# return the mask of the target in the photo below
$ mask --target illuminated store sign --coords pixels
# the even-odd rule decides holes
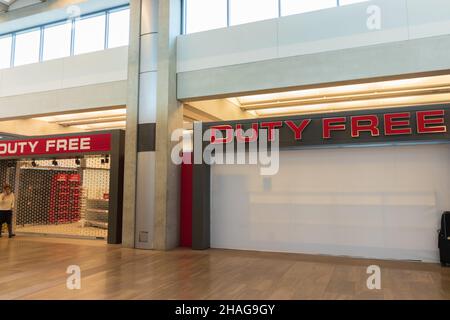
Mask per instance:
[[[233,123],[207,124],[203,130],[210,129],[209,141],[214,144],[226,144],[234,142],[248,143],[257,141],[261,131],[265,129],[269,141],[273,141],[275,130],[279,131],[280,144],[291,145],[311,145],[386,141],[435,139],[439,136],[443,137],[447,135],[447,128],[450,123],[450,109],[446,106],[434,106],[434,108],[420,108],[416,110],[406,109],[401,111],[397,108],[395,112],[373,112],[369,113],[359,112],[336,114],[325,116],[295,116],[287,118],[280,118],[267,120],[239,121]]]
[[[105,152],[111,150],[111,134],[97,134],[95,135],[71,136],[65,136],[42,138],[19,140],[8,140],[0,141],[0,157],[18,157],[23,156],[46,155],[76,153]]]

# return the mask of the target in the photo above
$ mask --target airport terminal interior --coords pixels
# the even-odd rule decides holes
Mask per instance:
[[[0,185],[9,185],[15,197],[12,220],[15,237],[9,238],[7,224],[0,225],[0,299],[245,299],[299,299],[450,300],[450,214],[450,155],[450,61],[449,2],[439,0],[359,0],[0,0]],[[239,131],[253,128],[280,129],[277,173],[261,175],[262,163],[233,165],[222,163],[175,163],[174,154],[194,161],[197,146],[202,157],[206,142],[195,140],[209,128],[225,134],[236,128],[236,135],[222,140],[224,145],[240,138],[247,143],[253,139]],[[67,266],[80,265],[83,275],[82,290],[66,290]],[[367,283],[371,265],[381,269],[381,288],[370,288]],[[174,133],[179,130],[184,138],[180,151]]]

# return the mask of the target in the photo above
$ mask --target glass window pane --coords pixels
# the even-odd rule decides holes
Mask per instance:
[[[187,0],[186,7],[186,33],[191,33],[214,29],[227,27],[227,0]]]
[[[109,16],[109,24],[108,43],[108,47],[111,48],[117,47],[124,46],[128,45],[129,41],[130,13],[129,9],[121,10],[122,11],[111,12]]]
[[[308,12],[314,11],[327,8],[336,7],[337,5],[337,0],[281,0],[281,15],[283,16]]]
[[[37,30],[16,34],[14,57],[14,66],[18,66],[33,63],[39,62],[40,48],[40,37],[41,33],[40,29],[35,29]]]
[[[0,69],[9,68],[11,65],[11,58],[12,40],[12,36],[6,36],[0,38]]]
[[[370,0],[340,0],[339,3],[340,6],[348,5],[358,3],[367,2]]]
[[[47,60],[60,58],[70,56],[71,42],[71,36],[72,24],[69,22],[60,25],[45,27],[44,32],[44,37],[43,60]]]
[[[105,46],[105,20],[106,22],[105,14],[87,18],[80,19],[75,22],[75,43],[74,54],[81,54],[96,51],[103,50]]]
[[[230,0],[230,25],[234,25],[246,23],[261,20],[269,19],[278,17],[279,13],[278,0]]]

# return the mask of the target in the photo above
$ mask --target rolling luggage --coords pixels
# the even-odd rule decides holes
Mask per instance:
[[[441,223],[441,228],[439,234],[439,241],[440,259],[442,266],[450,266],[450,212],[444,212],[442,216]]]

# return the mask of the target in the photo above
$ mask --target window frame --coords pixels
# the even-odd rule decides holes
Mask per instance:
[[[33,27],[35,28],[30,28],[17,32],[14,33],[13,38],[12,59],[12,63],[11,67],[19,67],[25,65],[37,63],[41,62],[42,52],[42,27]],[[28,33],[37,32],[35,31],[39,31],[39,41],[38,56],[38,60],[35,62],[23,64],[16,66],[16,58],[17,40],[17,36],[20,35]]]
[[[105,49],[111,49],[109,46],[110,26],[110,15],[121,11],[129,10],[131,8],[128,6],[121,6],[108,10],[106,13],[106,28],[105,33],[106,31],[105,38]],[[131,11],[130,13],[130,22],[131,20]],[[185,1],[183,0],[182,0],[183,2]]]
[[[73,31],[74,25],[72,19],[66,19],[68,20],[64,20],[48,24],[41,26],[42,30],[41,40],[42,44],[41,48],[42,54],[41,58],[43,59],[39,61],[45,62],[46,61],[54,60],[55,59],[44,60],[44,56],[45,36],[45,29],[60,26],[67,24],[71,25],[70,45],[69,56],[72,56],[73,48],[73,40],[72,38],[74,34],[74,29]]]
[[[43,24],[39,24],[31,27],[19,29],[13,31],[2,33],[0,34],[0,38],[7,37],[12,37],[11,46],[11,59],[9,68],[14,68],[14,62],[16,47],[16,35],[23,33],[30,32],[39,29],[40,33],[39,61],[35,63],[45,62],[50,60],[43,60],[44,40],[44,29],[47,27],[55,26],[66,23],[71,23],[71,48],[69,57],[76,55],[74,50],[75,40],[75,21],[91,17],[93,16],[105,14],[105,42],[102,50],[108,49],[107,42],[109,27],[109,21],[108,17],[110,12],[114,12],[129,9],[130,5],[125,3],[125,5],[121,5],[81,15],[77,17],[56,20]]]
[[[83,54],[96,52],[101,51],[106,49],[107,39],[107,34],[109,27],[107,26],[108,22],[108,12],[106,11],[100,11],[102,12],[98,12],[89,14],[75,18],[74,19],[74,24],[73,26],[74,30],[73,35],[74,37],[72,41],[73,41],[74,47],[74,55],[79,55]],[[92,18],[101,17],[99,16],[104,16],[105,20],[104,27],[103,25],[104,31],[103,29],[104,33],[103,49],[92,51],[80,53],[75,53],[76,43],[75,38],[76,40],[76,31],[77,33],[76,27],[76,23],[80,21],[86,20]]]
[[[227,11],[227,21],[228,27],[233,26],[243,25],[244,24],[267,20],[280,18],[281,10],[281,0],[278,0],[276,1],[278,9],[277,12],[277,16],[276,14],[273,18],[263,19],[259,19],[251,21],[234,24],[231,24],[231,1],[240,1],[238,0],[227,0],[228,6]],[[311,1],[315,1],[313,0],[308,0]]]
[[[11,68],[11,67],[13,63],[14,51],[13,53],[14,42],[15,40],[13,34],[7,33],[9,34],[6,34],[0,35],[0,40],[4,38],[9,38],[11,39],[10,44],[10,49],[9,66],[9,67],[0,68],[0,70]]]
[[[193,34],[191,33],[187,33],[187,1],[190,1],[188,0],[182,0],[181,26],[181,34]],[[231,2],[230,0],[227,0],[227,28],[231,26],[230,22]],[[274,18],[279,18],[289,16],[289,15],[282,16],[282,4],[283,0],[278,0],[278,15]],[[336,7],[342,7],[347,5],[341,5],[340,0],[335,0],[336,2]],[[363,2],[369,2],[372,0],[367,0]],[[308,0],[310,1],[314,1],[315,0]],[[256,20],[259,21],[263,21],[261,20]],[[204,31],[208,31],[210,30],[206,30]]]
[[[188,18],[187,19],[188,13],[188,1],[190,0],[180,0],[182,1],[181,6],[182,4],[181,21],[181,27],[180,34],[182,35],[187,34],[191,34],[201,32],[212,30],[221,29],[219,28],[208,29],[206,30],[193,32],[189,33],[187,32],[187,28]],[[226,0],[226,8],[227,6],[226,13],[226,28],[230,27],[230,0]]]
[[[286,17],[292,15],[301,14],[305,13],[316,12],[325,9],[336,8],[341,7],[340,2],[340,0],[333,0],[336,2],[336,6],[332,7],[324,7],[320,9],[316,9],[309,11],[298,13],[283,15],[282,14],[281,6],[280,9],[280,16],[278,17]],[[279,0],[280,2],[280,7],[283,0]],[[309,0],[310,1],[315,1],[313,0]],[[308,0],[304,0],[304,1],[308,1]]]

